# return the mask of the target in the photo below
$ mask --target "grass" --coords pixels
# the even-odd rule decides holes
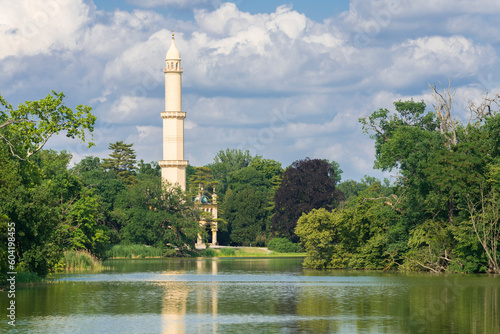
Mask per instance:
[[[82,250],[70,250],[64,252],[62,260],[63,270],[80,270],[87,271],[85,270],[99,271],[104,269],[102,262],[89,252]]]
[[[221,248],[220,250],[220,254],[224,256],[235,256],[236,254],[235,250],[232,248]]]
[[[114,245],[110,250],[106,252],[107,257],[112,258],[136,258],[157,257],[161,257],[164,255],[162,250],[157,248],[144,245],[131,244],[129,245]]]
[[[228,247],[222,248],[211,248],[204,250],[200,251],[201,256],[206,257],[305,257],[307,253],[279,253],[256,247],[236,247],[232,248]]]

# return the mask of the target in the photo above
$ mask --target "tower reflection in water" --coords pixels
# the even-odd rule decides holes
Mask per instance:
[[[217,275],[218,271],[218,261],[208,261],[204,259],[199,259],[196,264],[196,273],[189,273],[185,271],[166,272],[161,275],[172,275],[179,276],[179,281],[171,281],[159,283],[164,289],[162,313],[162,322],[163,326],[162,333],[167,334],[193,332],[194,327],[187,328],[186,323],[186,317],[199,317],[200,333],[217,333],[218,293],[219,287],[217,282],[211,282],[205,279],[196,280],[195,276],[202,275]],[[187,314],[187,309],[192,310],[196,310],[197,314]],[[192,325],[197,322],[192,319],[188,322]],[[189,279],[183,280],[189,276]]]

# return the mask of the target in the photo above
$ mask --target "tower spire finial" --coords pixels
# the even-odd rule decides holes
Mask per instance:
[[[172,30],[172,39],[174,39],[174,30]]]

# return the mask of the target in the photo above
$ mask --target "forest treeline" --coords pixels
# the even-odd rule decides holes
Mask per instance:
[[[188,166],[186,192],[162,184],[158,162],[137,161],[132,143],[115,142],[109,145],[110,155],[103,160],[89,155],[72,167],[70,153],[43,149],[43,145],[52,134],[67,130],[69,137],[85,139],[83,130],[92,131],[95,120],[88,107],[78,106],[75,112],[61,104],[63,95],[53,93],[43,100],[24,104],[15,109],[2,99],[3,108],[0,120],[0,226],[2,238],[0,260],[2,274],[6,273],[9,253],[9,225],[15,223],[15,253],[19,270],[45,275],[59,267],[62,255],[68,249],[87,250],[99,258],[105,258],[107,249],[116,244],[140,244],[157,247],[170,256],[186,256],[193,250],[198,233],[208,242],[209,235],[198,221],[211,218],[197,208],[193,201],[202,189],[208,199],[216,190],[219,212],[219,244],[265,246],[274,238],[284,238],[301,246],[307,253],[304,265],[311,268],[381,269],[441,272],[483,272],[500,273],[498,246],[500,238],[500,115],[496,110],[500,96],[485,97],[469,106],[470,120],[462,123],[453,116],[452,93],[448,88],[440,92],[431,87],[436,103],[430,112],[424,102],[396,101],[394,112],[381,108],[359,122],[374,140],[376,153],[375,168],[398,175],[390,181],[366,176],[359,181],[342,179],[341,166],[334,161],[304,158],[285,168],[277,161],[234,149],[221,150],[207,166]]]

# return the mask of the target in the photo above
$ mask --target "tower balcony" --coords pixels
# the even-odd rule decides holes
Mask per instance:
[[[161,113],[162,120],[163,119],[167,119],[171,118],[180,119],[185,119],[186,117],[186,112],[178,111],[165,111]]]
[[[159,166],[162,168],[185,168],[188,166],[189,162],[186,160],[160,160],[159,162]]]
[[[183,69],[182,67],[178,68],[165,67],[164,69],[163,67],[163,72],[166,73],[183,73]]]

